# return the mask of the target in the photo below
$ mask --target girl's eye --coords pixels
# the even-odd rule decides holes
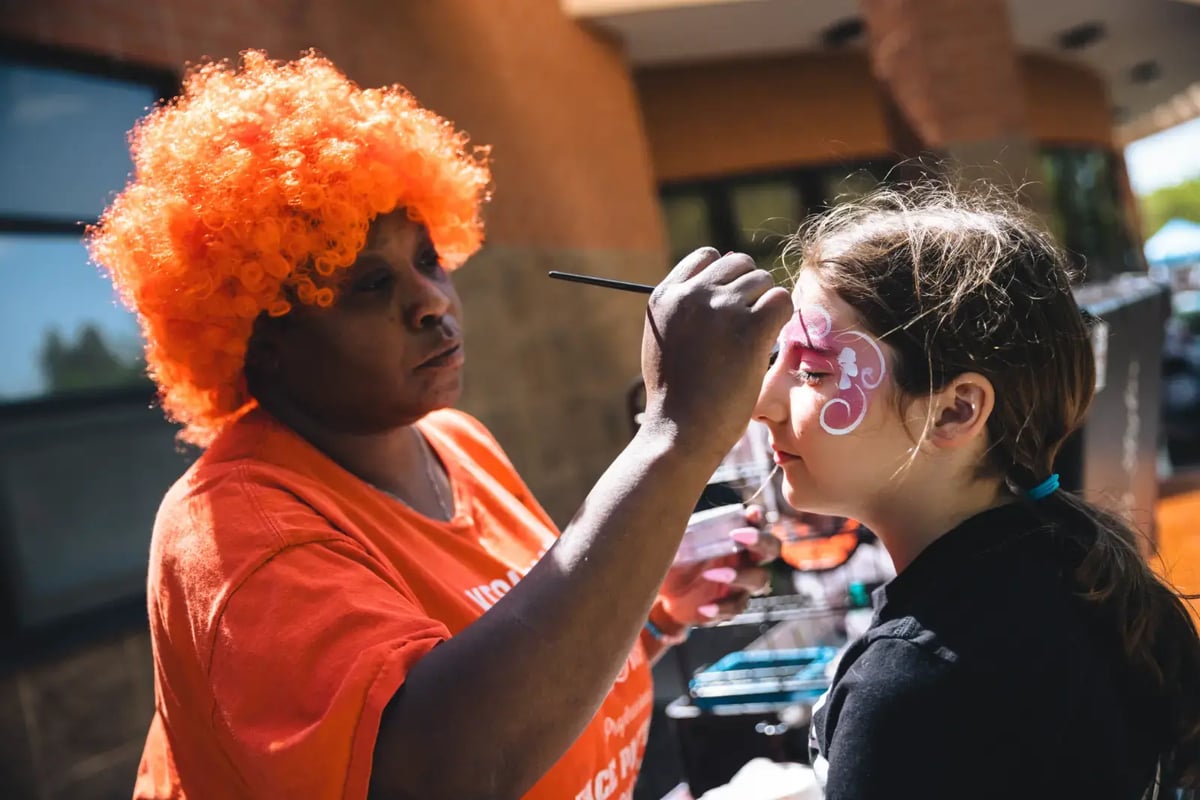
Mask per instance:
[[[793,371],[793,374],[798,381],[806,385],[813,386],[818,386],[823,378],[828,376],[829,373],[811,371],[802,366],[798,369]]]

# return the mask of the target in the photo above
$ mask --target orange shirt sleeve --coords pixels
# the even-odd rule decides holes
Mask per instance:
[[[209,672],[214,701],[212,721],[237,771],[245,778],[250,797],[366,798],[373,753],[383,709],[401,685],[412,665],[450,634],[441,623],[428,617],[415,601],[361,547],[330,531],[331,539],[287,546],[251,573],[231,594],[216,624]]]

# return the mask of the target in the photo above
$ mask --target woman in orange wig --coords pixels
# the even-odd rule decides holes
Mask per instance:
[[[399,87],[361,90],[315,53],[285,64],[250,51],[239,65],[209,64],[189,73],[179,98],[151,113],[133,133],[134,177],[90,234],[91,251],[141,321],[149,367],[165,411],[205,453],[163,499],[152,541],[148,594],[157,701],[134,793],[138,798],[552,798],[630,796],[645,742],[651,699],[648,663],[691,625],[730,615],[767,576],[750,562],[778,552],[751,528],[738,534],[750,549],[743,563],[710,571],[705,581],[665,579],[694,499],[749,419],[771,342],[791,312],[790,298],[745,256],[696,251],[671,272],[650,300],[642,356],[649,401],[641,430],[606,472],[561,536],[481,423],[450,408],[459,396],[463,351],[461,306],[448,275],[480,247],[490,178],[485,153]]]

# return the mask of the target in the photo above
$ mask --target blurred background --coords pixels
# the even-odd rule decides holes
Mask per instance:
[[[176,92],[186,64],[260,47],[283,59],[315,46],[363,86],[399,82],[493,150],[496,187],[485,250],[455,276],[466,305],[469,359],[463,408],[487,421],[552,516],[564,523],[630,434],[643,306],[633,296],[547,281],[550,268],[656,283],[676,259],[700,244],[742,250],[774,265],[784,236],[807,215],[888,181],[913,177],[915,156],[963,181],[981,177],[1016,187],[1086,270],[1079,301],[1104,321],[1094,339],[1103,382],[1091,420],[1064,457],[1064,482],[1120,509],[1148,532],[1147,552],[1182,586],[1200,591],[1200,191],[1200,4],[1194,0],[331,0],[0,0],[0,650],[0,797],[47,799],[128,797],[153,703],[152,664],[144,610],[146,552],[154,512],[163,492],[193,459],[155,409],[141,359],[138,326],[88,259],[80,238],[130,172],[126,133],[151,104]],[[662,709],[680,694],[684,666],[668,661],[659,669],[658,714],[640,797],[661,798],[686,769],[660,720]]]

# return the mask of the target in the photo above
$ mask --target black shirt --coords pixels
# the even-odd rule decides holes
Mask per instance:
[[[827,800],[971,798],[1139,798],[1152,779],[1156,759],[1145,719],[1147,712],[1126,673],[1115,631],[1073,591],[1062,537],[1029,503],[1015,503],[977,515],[932,543],[898,576],[875,593],[876,610],[870,630],[844,652],[829,690],[815,711],[811,728],[815,768],[824,774]]]

